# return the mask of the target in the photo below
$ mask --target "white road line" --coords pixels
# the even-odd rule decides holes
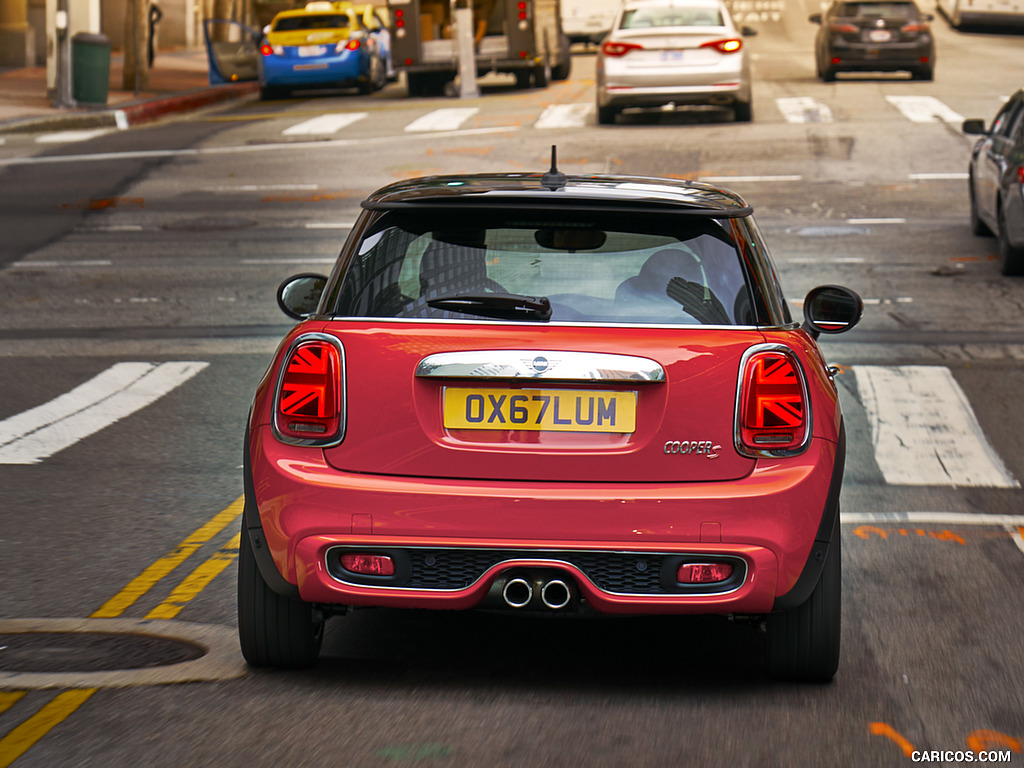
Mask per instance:
[[[538,129],[563,128],[581,127],[587,124],[590,115],[594,109],[593,103],[574,103],[572,104],[559,104],[547,106],[533,126]]]
[[[110,128],[99,128],[88,130],[77,130],[61,131],[49,133],[38,136],[35,140],[36,143],[68,143],[87,140],[111,132]]]
[[[337,262],[337,257],[323,258],[318,258],[314,257],[304,258],[275,258],[253,259],[242,259],[239,263],[246,265],[271,265],[294,264],[333,264]]]
[[[41,260],[37,261],[20,261],[10,265],[11,268],[42,269],[60,268],[81,267],[106,267],[113,263],[109,260],[90,260],[70,261]]]
[[[911,121],[920,123],[927,122],[943,121],[949,123],[959,124],[963,122],[964,118],[939,100],[930,96],[886,96],[886,100],[898,109]]]
[[[898,511],[900,512],[853,513],[841,512],[840,521],[845,524],[899,523],[922,524],[1003,526],[1024,526],[1024,515],[977,513],[965,513],[926,511]]]
[[[856,382],[869,420],[876,461],[887,483],[897,485],[974,486],[983,487],[1016,488],[1021,486],[1009,473],[986,439],[966,397],[948,369],[942,366],[854,366]]]
[[[791,123],[833,123],[833,116],[828,106],[811,97],[776,98],[776,103],[786,120]]]
[[[320,153],[333,148],[364,148],[368,146],[395,144],[405,141],[410,137],[389,135],[364,137],[356,139],[335,139],[312,142],[280,142],[265,144],[210,147],[166,150],[154,150],[67,155],[46,155],[26,157],[0,158],[0,168],[19,165],[73,163],[133,159],[155,159],[185,157],[219,156],[241,154],[260,154],[268,152],[279,154],[294,151],[316,151]],[[459,138],[517,132],[520,126],[503,126],[423,133],[423,138],[429,142],[444,138]]]
[[[969,174],[965,172],[946,172],[944,173],[913,173],[909,174],[909,178],[913,180],[922,180],[926,181],[937,180],[952,180],[961,181],[969,179]]]
[[[318,184],[244,184],[240,185],[227,185],[202,187],[200,191],[215,193],[221,193],[279,191],[314,191],[320,188]]]
[[[700,177],[698,181],[709,183],[726,185],[737,182],[770,182],[793,181],[800,181],[803,179],[802,175],[766,175],[762,176],[712,176]]]
[[[311,229],[315,230],[320,229],[351,229],[355,226],[354,222],[309,222],[304,224],[304,229]]]
[[[456,130],[467,120],[474,116],[480,110],[477,108],[442,108],[433,111],[415,120],[403,128],[407,132],[428,132]]]
[[[283,135],[333,134],[346,127],[367,117],[369,113],[337,113],[321,115],[291,126],[283,131]]]
[[[904,218],[852,218],[847,220],[847,224],[858,224],[864,225],[877,224],[904,224],[908,221]]]
[[[35,464],[147,406],[189,379],[209,364],[204,362],[171,362],[162,364],[140,363],[119,363],[72,390],[48,402],[0,422],[0,464]]]

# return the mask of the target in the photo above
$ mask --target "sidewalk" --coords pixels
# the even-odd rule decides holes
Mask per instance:
[[[153,120],[168,114],[195,110],[224,100],[243,97],[258,91],[256,82],[211,86],[208,80],[208,65],[205,48],[194,51],[176,51],[157,54],[151,71],[147,90],[138,93],[122,89],[123,56],[118,53],[111,57],[109,88],[106,106],[94,105],[55,109],[46,95],[46,67],[0,70],[0,133],[84,129],[111,126],[127,127]]]

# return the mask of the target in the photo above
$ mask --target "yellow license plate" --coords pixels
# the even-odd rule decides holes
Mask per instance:
[[[637,392],[633,391],[614,391],[539,389],[483,389],[448,387],[443,390],[443,414],[444,426],[449,429],[506,430],[631,433],[635,430]]]

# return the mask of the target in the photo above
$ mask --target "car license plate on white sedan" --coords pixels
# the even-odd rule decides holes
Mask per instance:
[[[327,47],[323,45],[310,45],[306,46],[300,46],[298,49],[298,55],[302,58],[307,58],[325,55],[327,52]]]
[[[443,422],[446,429],[505,430],[631,433],[635,430],[637,393],[633,391],[566,390],[562,389],[509,389],[445,387],[443,397]]]

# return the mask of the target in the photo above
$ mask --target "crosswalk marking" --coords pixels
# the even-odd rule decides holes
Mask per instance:
[[[291,126],[282,132],[285,135],[333,134],[367,117],[368,113],[358,113],[324,114]]]
[[[808,97],[788,97],[776,99],[776,103],[786,120],[791,123],[832,123],[834,118],[828,106],[814,98]]]
[[[551,105],[545,108],[533,127],[540,129],[579,127],[584,126],[588,121],[589,115],[595,110],[592,103],[575,103],[571,104],[561,104]]]
[[[83,141],[111,132],[111,129],[105,128],[99,128],[97,129],[60,131],[42,134],[34,139],[38,143],[69,143]]]
[[[1017,488],[1021,485],[1010,474],[985,437],[966,396],[946,366],[854,366],[856,382],[869,421],[876,461],[887,483],[895,485],[923,485]]]
[[[479,112],[479,108],[441,108],[433,111],[415,120],[403,128],[407,132],[426,132],[456,130],[466,121]]]
[[[963,116],[956,112],[939,100],[930,96],[886,96],[886,100],[895,107],[910,120],[917,123],[941,121],[954,124],[960,124],[964,120]]]
[[[162,364],[142,363],[118,363],[72,390],[48,402],[0,422],[0,464],[35,464],[145,407],[185,382],[209,364],[204,362],[171,362]]]

